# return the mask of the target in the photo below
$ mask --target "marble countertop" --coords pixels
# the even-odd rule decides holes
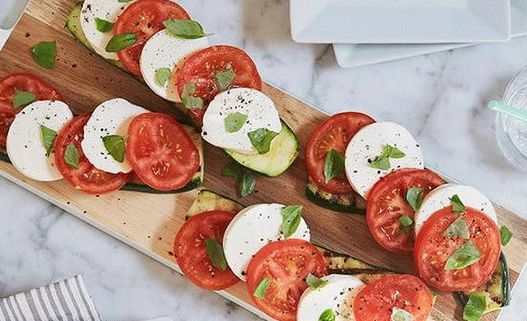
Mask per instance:
[[[485,107],[487,100],[500,97],[507,83],[527,62],[527,38],[500,44],[488,44],[377,65],[345,70],[337,67],[331,46],[295,44],[290,37],[288,0],[180,0],[195,19],[201,21],[207,31],[214,32],[214,42],[238,45],[246,49],[254,59],[264,79],[315,106],[330,113],[345,110],[355,110],[368,113],[377,119],[399,122],[408,128],[423,146],[426,162],[431,167],[463,183],[476,186],[495,201],[527,218],[527,174],[515,170],[501,155],[494,136],[494,113]],[[114,239],[82,222],[6,180],[0,179],[0,263],[0,297],[11,294],[79,273],[83,275],[104,320],[129,321],[167,315],[176,320],[258,320],[255,316],[214,294],[197,289],[174,272]]]

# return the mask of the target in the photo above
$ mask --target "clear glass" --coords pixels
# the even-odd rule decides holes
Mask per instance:
[[[496,120],[496,135],[498,143],[503,153],[510,162],[518,168],[527,172],[527,122],[513,118],[502,113],[498,113]],[[523,110],[527,111],[527,66],[510,82],[503,96],[503,102]]]

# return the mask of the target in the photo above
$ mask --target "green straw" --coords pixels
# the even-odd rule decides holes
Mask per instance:
[[[499,101],[493,100],[488,103],[488,107],[491,109],[505,114],[516,119],[527,122],[527,111],[521,110],[513,106],[501,102]]]

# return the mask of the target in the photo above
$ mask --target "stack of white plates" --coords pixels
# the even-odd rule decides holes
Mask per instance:
[[[527,35],[527,0],[352,0],[290,0],[292,37],[298,43],[332,43],[339,65],[345,68],[382,62],[435,52],[474,45],[479,43],[502,42],[517,37]]]

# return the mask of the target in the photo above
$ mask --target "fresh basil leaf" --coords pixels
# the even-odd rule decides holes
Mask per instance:
[[[12,102],[13,107],[16,109],[24,107],[36,100],[36,95],[31,92],[24,91],[20,91],[15,89],[15,93]]]
[[[324,174],[326,183],[332,179],[340,175],[344,172],[345,162],[345,157],[338,153],[336,150],[332,149],[331,151],[327,153],[324,164]]]
[[[315,289],[317,289],[322,288],[328,284],[328,280],[324,280],[315,276],[314,275],[310,273],[306,278],[306,282],[310,288]]]
[[[299,205],[290,205],[281,209],[282,220],[281,229],[281,233],[287,238],[291,237],[296,231],[301,221],[301,215],[303,207]]]
[[[159,86],[163,86],[163,88],[170,79],[171,79],[172,73],[171,69],[169,68],[163,67],[165,68],[160,68],[155,71],[155,76],[156,82]]]
[[[55,66],[57,49],[56,48],[56,41],[49,42],[41,42],[36,45],[32,48],[32,54],[34,59],[36,63],[43,67],[47,69],[53,69]]]
[[[397,148],[393,146],[389,145],[388,144],[386,148],[390,151],[389,152],[387,152],[387,154],[389,158],[393,158],[397,159],[402,158],[406,156],[406,154]]]
[[[193,96],[195,92],[196,88],[195,84],[193,83],[189,83],[184,86],[183,91],[181,97],[183,105],[187,108],[192,109],[200,109],[204,107],[204,103],[202,98],[200,97],[195,97]]]
[[[401,225],[401,229],[403,232],[408,230],[414,223],[413,219],[410,217],[406,215],[404,215],[399,218],[399,221]]]
[[[469,298],[464,308],[463,315],[463,319],[467,321],[476,321],[480,319],[486,309],[487,304],[486,301],[486,296],[482,293],[473,292],[469,294]]]
[[[451,224],[445,231],[443,235],[447,237],[459,237],[464,239],[467,240],[470,238],[470,232],[465,220],[463,216],[460,216],[455,220]]]
[[[222,171],[222,175],[228,177],[232,177],[236,179],[238,181],[240,181],[242,177],[242,171],[239,165],[233,162],[232,162],[225,165]]]
[[[114,35],[107,44],[105,48],[106,52],[118,52],[124,49],[133,45],[137,42],[138,38],[137,34],[131,33],[124,33],[122,34]]]
[[[196,39],[201,38],[208,35],[204,31],[202,26],[196,21],[190,20],[172,19],[170,20],[165,20],[163,23],[166,28],[171,34],[184,39]]]
[[[232,133],[239,131],[245,124],[248,118],[248,115],[237,112],[235,112],[227,115],[224,119],[224,125],[227,132]]]
[[[324,311],[323,312],[319,317],[319,321],[335,321],[336,319],[336,315],[333,309],[328,309]]]
[[[512,237],[512,233],[506,226],[502,226],[500,230],[501,244],[504,246],[508,244]]]
[[[123,162],[124,160],[125,148],[125,139],[123,136],[115,135],[109,135],[102,138],[105,147],[108,152],[115,160],[119,162]]]
[[[415,212],[417,212],[421,206],[422,205],[423,197],[423,189],[419,187],[412,187],[407,190],[406,195],[406,200],[410,205]]]
[[[272,141],[278,134],[278,133],[269,130],[265,128],[261,128],[254,131],[248,133],[249,138],[253,146],[255,147],[259,154],[265,154],[269,152]]]
[[[450,201],[452,208],[453,213],[460,214],[464,213],[466,209],[465,206],[457,194],[451,197],[450,200]]]
[[[228,64],[226,69],[225,70],[216,72],[215,76],[215,80],[221,92],[222,91],[227,90],[230,86],[233,80],[235,79],[236,75],[230,64]]]
[[[97,31],[102,32],[100,33],[105,33],[111,30],[113,30],[112,29],[114,25],[112,22],[96,17],[95,20],[96,27]]]
[[[205,242],[206,249],[208,256],[212,263],[214,267],[223,271],[227,270],[228,267],[222,245],[215,239],[206,239]]]
[[[118,0],[119,3],[127,3],[132,1],[134,0]]]
[[[71,143],[67,145],[64,156],[64,161],[71,167],[75,169],[78,169],[78,167],[80,156],[78,151],[76,147],[73,143]]]
[[[380,155],[382,156],[376,156],[370,164],[370,167],[382,170],[389,170],[391,166],[389,159],[389,157]]]
[[[244,170],[239,183],[239,189],[240,195],[242,198],[247,196],[253,193],[254,189],[255,189],[256,183],[255,177],[251,171],[247,170]]]
[[[370,167],[376,168],[377,169],[386,170],[390,169],[391,165],[390,162],[390,158],[402,158],[406,156],[404,152],[393,146],[389,145],[384,145],[383,148],[381,155],[375,157],[371,163],[370,162]]]
[[[53,145],[57,135],[57,132],[43,125],[40,125],[40,129],[42,141],[45,149],[46,151],[46,156],[49,156],[53,147]]]
[[[410,313],[404,310],[397,307],[394,307],[392,310],[391,317],[390,321],[412,321],[414,318],[414,316]]]
[[[253,294],[256,298],[263,299],[270,285],[270,282],[268,278],[266,276],[265,278],[261,280],[254,292]]]
[[[451,255],[448,259],[445,265],[445,270],[455,270],[464,268],[469,266],[479,261],[481,257],[481,254],[479,250],[474,244],[471,240],[467,240],[464,244]]]

